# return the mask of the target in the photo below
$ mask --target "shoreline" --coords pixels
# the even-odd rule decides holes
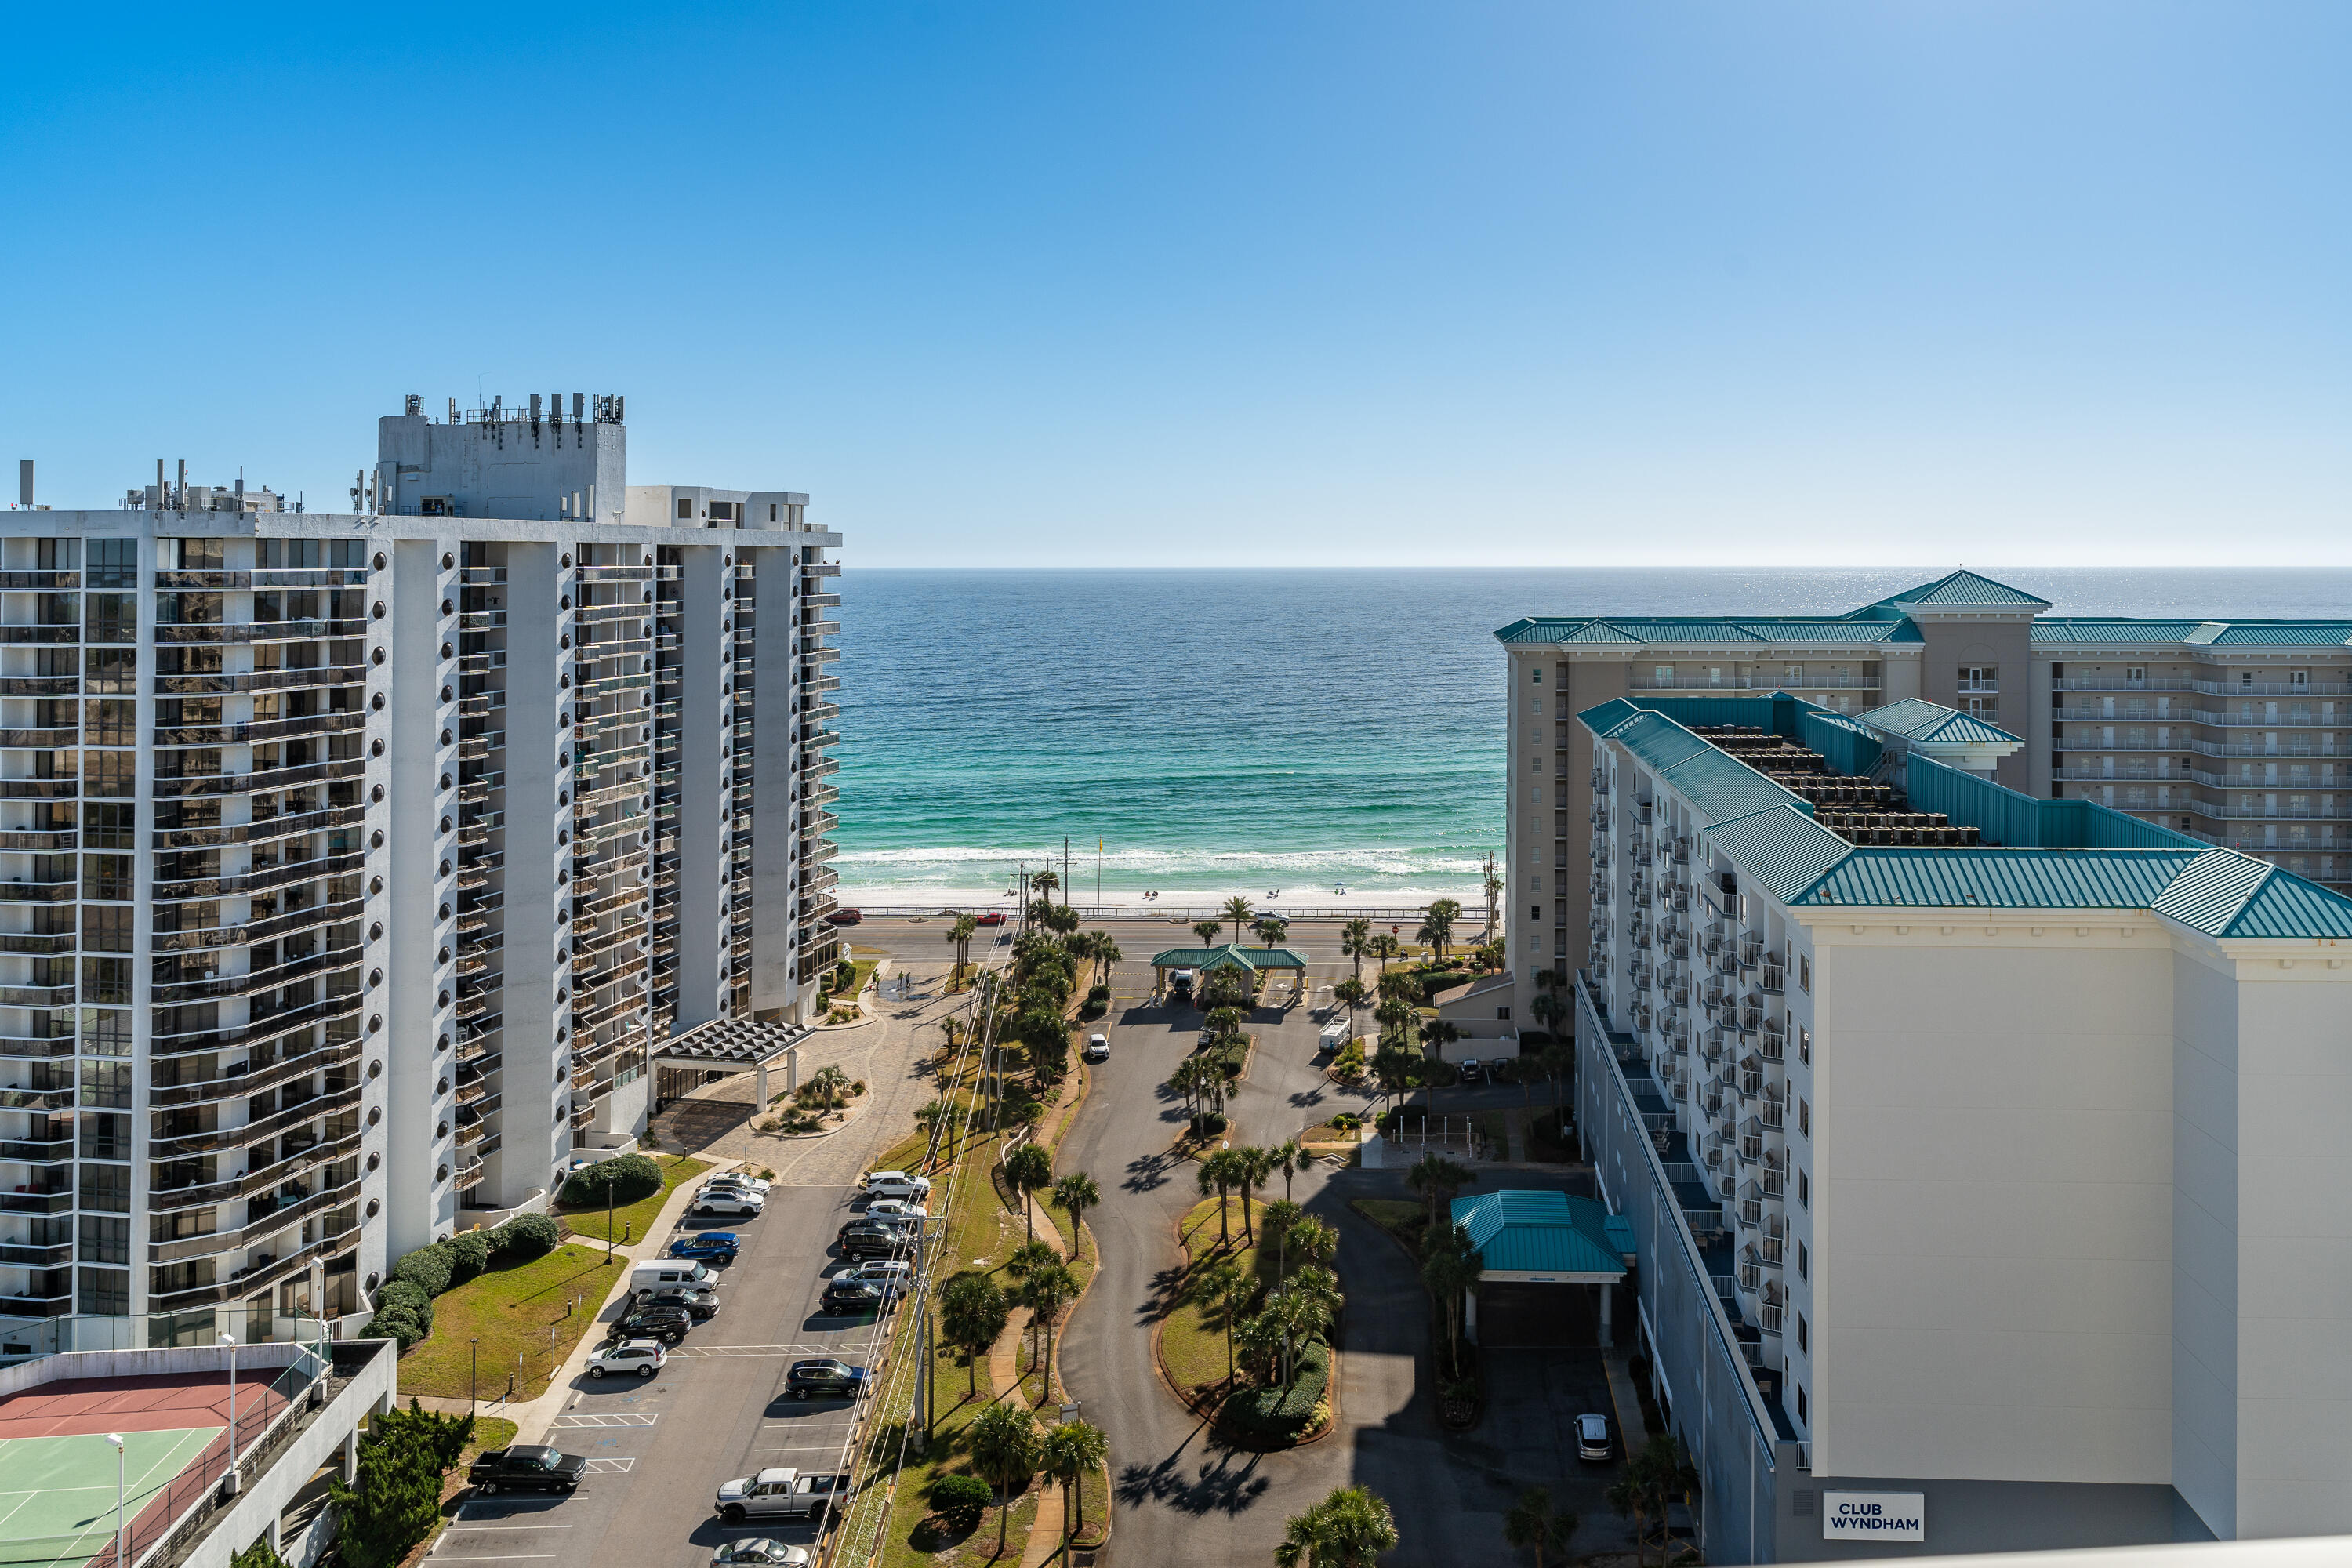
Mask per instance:
[[[1475,883],[1457,889],[1350,889],[1342,896],[1329,887],[1282,889],[1280,898],[1268,900],[1264,889],[1241,892],[1257,913],[1275,912],[1292,919],[1315,917],[1309,911],[1421,910],[1436,899],[1452,897],[1463,904],[1465,917],[1474,925],[1484,920],[1484,891]],[[931,918],[949,912],[1015,911],[1016,904],[1001,888],[956,889],[843,886],[836,890],[835,899],[843,909],[909,910]],[[1097,903],[1090,888],[1076,888],[1069,903],[1087,916],[1097,910],[1123,917],[1192,921],[1221,917],[1222,907],[1237,890],[1165,889],[1159,899],[1146,901],[1139,892],[1106,889]]]

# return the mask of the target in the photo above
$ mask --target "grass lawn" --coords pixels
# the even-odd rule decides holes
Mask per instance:
[[[574,1242],[561,1246],[545,1257],[509,1268],[493,1267],[435,1300],[435,1331],[401,1357],[397,1371],[401,1393],[464,1399],[472,1386],[473,1348],[468,1341],[479,1336],[479,1396],[487,1401],[504,1394],[511,1375],[516,1399],[531,1399],[545,1390],[551,1375],[593,1321],[619,1270],[629,1267],[625,1255],[608,1268],[602,1246]]]
[[[461,1456],[456,1471],[462,1473],[481,1453],[503,1449],[512,1445],[520,1430],[514,1421],[477,1415],[475,1421],[475,1430],[473,1439]]]
[[[1241,1199],[1234,1194],[1223,1200],[1230,1247],[1220,1244],[1219,1199],[1211,1197],[1192,1207],[1179,1227],[1188,1259],[1187,1277],[1161,1326],[1160,1358],[1163,1373],[1174,1387],[1189,1395],[1194,1390],[1223,1382],[1228,1373],[1226,1342],[1223,1324],[1211,1321],[1202,1304],[1193,1299],[1194,1282],[1202,1268],[1223,1258],[1231,1258],[1266,1285],[1271,1283],[1275,1258],[1243,1241]]]
[[[711,1168],[708,1163],[680,1155],[657,1154],[650,1156],[664,1168],[664,1185],[658,1193],[612,1212],[613,1229],[609,1238],[622,1243],[644,1238],[676,1186],[692,1181]],[[575,1210],[557,1209],[557,1215],[575,1236],[602,1242],[608,1239],[605,1209],[598,1208]]]
[[[1398,1238],[1415,1258],[1420,1257],[1422,1236],[1427,1226],[1427,1209],[1418,1202],[1381,1199],[1353,1199],[1349,1205],[1353,1210]]]

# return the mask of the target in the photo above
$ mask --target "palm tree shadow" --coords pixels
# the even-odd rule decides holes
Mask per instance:
[[[1175,1157],[1163,1152],[1139,1157],[1128,1164],[1129,1176],[1121,1184],[1124,1190],[1141,1193],[1153,1191],[1167,1184],[1170,1179],[1167,1173]]]
[[[1201,1518],[1214,1512],[1235,1516],[1248,1510],[1271,1489],[1270,1479],[1255,1473],[1262,1456],[1209,1442],[1210,1453],[1189,1479],[1179,1468],[1179,1460],[1194,1437],[1205,1436],[1206,1423],[1197,1426],[1175,1449],[1155,1465],[1130,1464],[1122,1469],[1113,1490],[1118,1502],[1136,1508],[1147,1502],[1159,1502],[1181,1513]]]

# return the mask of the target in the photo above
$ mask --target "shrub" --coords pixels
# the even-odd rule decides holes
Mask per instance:
[[[396,1262],[391,1271],[393,1281],[407,1281],[415,1286],[426,1300],[446,1291],[451,1283],[449,1259],[437,1244],[408,1253]]]
[[[499,1250],[512,1252],[520,1262],[534,1259],[551,1251],[561,1239],[561,1232],[555,1221],[547,1215],[534,1213],[518,1215],[493,1233],[500,1241]]]
[[[982,1513],[992,1501],[992,1490],[987,1482],[975,1475],[956,1473],[939,1477],[932,1481],[928,1491],[928,1500],[935,1511],[959,1527],[969,1529],[976,1526]]]
[[[412,1279],[396,1278],[384,1285],[378,1294],[376,1307],[379,1313],[390,1310],[404,1311],[415,1320],[425,1333],[430,1333],[433,1320],[432,1301]]]
[[[1222,1111],[1210,1111],[1202,1115],[1200,1121],[1203,1138],[1214,1137],[1224,1132],[1228,1124],[1228,1117]]]
[[[609,1196],[614,1206],[623,1206],[660,1192],[664,1178],[662,1168],[646,1155],[631,1153],[594,1163],[573,1173],[561,1189],[561,1201],[566,1207],[585,1208],[604,1206]]]
[[[425,1336],[425,1331],[414,1313],[404,1307],[380,1308],[362,1331],[362,1337],[373,1339],[389,1338],[395,1340],[399,1350],[404,1352]]]
[[[1223,1408],[1223,1419],[1239,1430],[1261,1436],[1289,1436],[1307,1430],[1318,1408],[1324,1404],[1330,1371],[1328,1348],[1319,1341],[1311,1341],[1299,1351],[1294,1381],[1286,1389],[1279,1383],[1245,1390],[1228,1400]]]
[[[451,1287],[461,1285],[479,1275],[487,1265],[490,1252],[489,1243],[483,1234],[477,1230],[454,1235],[440,1245],[449,1263]]]

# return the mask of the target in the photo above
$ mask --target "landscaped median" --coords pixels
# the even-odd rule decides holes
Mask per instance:
[[[1310,1441],[1327,1432],[1334,1420],[1330,1336],[1341,1299],[1328,1264],[1336,1251],[1338,1232],[1287,1204],[1254,1203],[1246,1221],[1241,1198],[1230,1195],[1197,1204],[1178,1225],[1178,1240],[1186,1252],[1186,1270],[1159,1330],[1157,1347],[1163,1377],[1185,1403],[1213,1416],[1227,1437],[1254,1447],[1282,1447]]]

